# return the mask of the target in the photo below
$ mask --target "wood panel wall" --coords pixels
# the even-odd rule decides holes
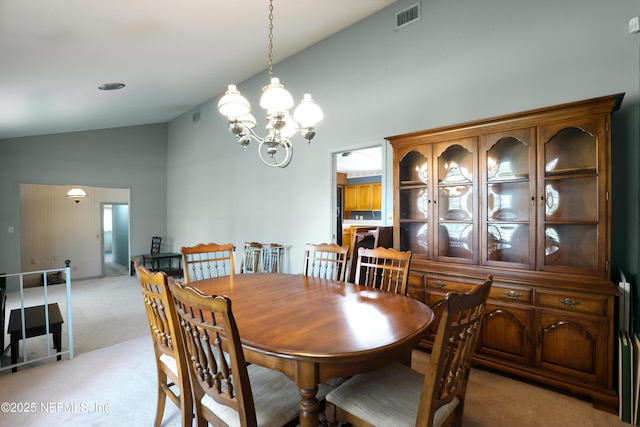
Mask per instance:
[[[20,230],[21,236],[21,267],[23,272],[34,271],[65,267],[64,260],[71,260],[71,279],[95,277],[102,275],[102,203],[129,203],[129,189],[85,187],[88,197],[77,204],[66,197],[66,193],[72,187],[66,186],[27,184],[20,184],[21,216]]]

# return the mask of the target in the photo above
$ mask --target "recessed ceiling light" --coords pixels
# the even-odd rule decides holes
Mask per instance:
[[[108,91],[111,90],[117,90],[121,89],[125,87],[125,84],[121,83],[106,83],[101,85],[100,84],[99,89],[102,90]]]

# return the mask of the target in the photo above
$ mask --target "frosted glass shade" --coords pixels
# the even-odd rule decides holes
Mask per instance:
[[[220,113],[228,117],[241,117],[250,113],[251,109],[250,105],[247,99],[243,97],[237,89],[235,85],[229,85],[228,89],[218,103],[218,109]]]
[[[303,99],[300,104],[296,108],[293,117],[299,123],[302,128],[314,127],[319,121],[323,119],[323,114],[320,108],[313,100],[310,94],[305,94]]]
[[[295,104],[291,95],[279,81],[279,79],[275,77],[271,79],[271,83],[263,89],[263,93],[260,100],[260,106],[268,111],[281,112],[286,111]]]

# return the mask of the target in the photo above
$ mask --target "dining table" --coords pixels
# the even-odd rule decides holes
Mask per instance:
[[[410,363],[412,351],[426,333],[434,318],[431,308],[419,301],[407,296],[345,282],[335,281],[298,274],[259,273],[255,274],[236,274],[192,282],[187,285],[209,295],[225,295],[231,299],[232,307],[247,362],[282,372],[296,383],[300,394],[299,413],[299,426],[318,426],[320,404],[316,396],[318,385],[336,378],[342,378],[373,370],[395,361]]]

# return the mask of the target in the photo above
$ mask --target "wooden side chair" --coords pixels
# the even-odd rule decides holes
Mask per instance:
[[[486,302],[493,280],[490,275],[485,282],[466,294],[450,292],[445,298],[443,311],[425,376],[407,366],[396,362],[374,371],[352,377],[327,395],[326,414],[332,426],[336,426],[338,420],[360,426],[428,427],[437,426],[461,426],[467,385],[473,356],[483,317]]]
[[[213,295],[205,295],[195,289],[186,287],[179,283],[171,281],[170,285],[182,327],[185,348],[191,360],[189,368],[194,395],[195,412],[198,426],[214,425],[265,426],[274,426],[297,425],[300,396],[296,384],[280,372],[255,365],[246,363],[236,323],[232,311],[232,302],[227,296]],[[323,399],[329,389],[327,385],[320,385],[317,395],[319,399]]]
[[[355,275],[355,283],[366,286],[379,288],[388,292],[394,292],[406,295],[410,261],[412,254],[410,251],[400,252],[392,248],[387,248],[379,247],[374,249],[362,248],[358,249],[357,265]]]
[[[162,421],[167,397],[180,408],[182,426],[191,426],[193,419],[193,403],[188,371],[188,363],[184,354],[182,336],[172,296],[169,290],[167,275],[163,272],[153,273],[136,262],[135,267],[141,288],[144,303],[152,337],[157,371],[157,406],[154,426],[159,427]]]
[[[234,253],[234,244],[222,244],[210,243],[208,244],[201,244],[191,247],[182,247],[181,250],[183,261],[183,274],[185,283],[216,277],[231,275],[235,274]]]
[[[259,272],[272,273],[278,273],[282,271],[284,252],[285,247],[279,244],[269,243],[271,244],[263,244],[262,249],[260,253],[261,257],[259,264]]]
[[[245,242],[243,254],[243,258],[241,270],[242,273],[255,273],[259,272],[260,255],[262,248],[262,244],[257,242]]]
[[[340,246],[334,243],[330,244],[323,243],[321,244],[309,244],[305,245],[305,249],[303,270],[302,274],[307,276],[318,277],[338,281],[344,281],[347,267],[347,259],[349,250],[349,246]]]

